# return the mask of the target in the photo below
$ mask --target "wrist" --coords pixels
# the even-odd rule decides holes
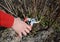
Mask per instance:
[[[22,20],[18,17],[16,18],[14,18],[14,22],[13,23],[12,28],[20,21]]]

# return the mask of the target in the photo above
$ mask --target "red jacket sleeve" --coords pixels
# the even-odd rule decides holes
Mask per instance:
[[[11,15],[1,10],[0,11],[0,26],[10,28],[13,24],[14,21],[14,17]]]

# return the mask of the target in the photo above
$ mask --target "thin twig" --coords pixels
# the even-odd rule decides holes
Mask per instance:
[[[10,10],[10,8],[6,0],[4,0],[5,3],[8,9]]]
[[[6,11],[10,13],[16,17],[17,17],[14,13],[9,10],[1,4],[0,3],[0,7],[1,7],[6,10]]]
[[[15,14],[18,15],[17,10],[18,9],[15,9],[12,1],[11,0],[9,1],[12,9]]]

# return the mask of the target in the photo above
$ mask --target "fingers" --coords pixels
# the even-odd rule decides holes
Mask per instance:
[[[19,34],[19,35],[22,39],[22,33],[25,37],[27,34],[28,32],[29,34],[29,30],[26,29],[20,33]]]
[[[22,37],[22,33],[19,33],[19,37],[23,38]]]
[[[30,28],[32,28],[32,25],[30,25]]]
[[[27,24],[27,29],[30,30],[32,29],[30,25],[29,27]]]
[[[25,37],[27,34],[24,30],[22,33]]]
[[[25,29],[26,33],[27,33],[31,32],[27,29]]]

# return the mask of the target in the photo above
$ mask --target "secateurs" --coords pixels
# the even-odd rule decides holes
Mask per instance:
[[[30,25],[33,26],[33,24],[38,23],[41,21],[36,21],[36,19],[34,18],[25,18],[24,21],[25,22]]]

